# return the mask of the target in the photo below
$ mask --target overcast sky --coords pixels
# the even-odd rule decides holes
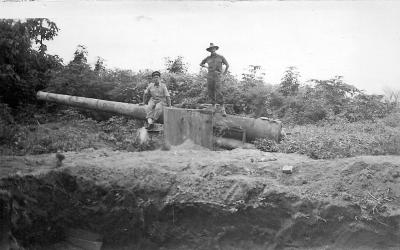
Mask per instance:
[[[137,71],[143,69],[164,69],[164,57],[183,56],[190,65],[190,72],[198,72],[200,61],[209,54],[205,49],[212,42],[220,46],[218,53],[223,54],[230,64],[231,73],[240,76],[249,65],[261,65],[266,75],[266,82],[278,83],[287,67],[296,66],[302,76],[301,80],[305,81],[311,78],[328,79],[341,74],[346,82],[370,93],[381,93],[384,86],[400,90],[400,3],[395,1],[239,1],[210,2],[205,1],[61,1],[43,1],[15,3],[5,2],[0,3],[0,17],[5,18],[32,17],[48,17],[60,27],[59,35],[48,46],[49,51],[62,57],[65,63],[69,62],[78,44],[86,45],[89,52],[89,62],[93,64],[97,56],[104,58],[107,66]]]

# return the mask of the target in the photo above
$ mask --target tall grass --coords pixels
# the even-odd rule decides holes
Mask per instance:
[[[2,130],[8,131],[7,136],[2,136],[0,146],[0,154],[14,155],[37,154],[50,153],[68,151],[78,151],[89,148],[108,148],[114,150],[118,150],[139,151],[149,149],[155,146],[151,143],[144,146],[137,142],[137,137],[136,132],[138,127],[143,124],[135,120],[122,117],[112,117],[108,120],[99,122],[83,116],[76,111],[67,109],[63,111],[57,122],[51,122],[42,124],[38,123],[23,124],[11,123],[6,124],[3,121]]]
[[[368,121],[351,123],[344,121],[337,121],[330,123],[325,122],[317,125],[297,125],[286,128],[287,136],[278,144],[272,142],[268,140],[259,139],[255,141],[256,146],[261,150],[267,151],[289,153],[298,153],[307,155],[315,159],[327,159],[349,157],[361,155],[400,155],[400,113],[393,113],[386,117],[375,121]]]

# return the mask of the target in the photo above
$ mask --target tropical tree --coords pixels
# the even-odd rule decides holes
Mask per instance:
[[[56,93],[102,99],[108,99],[108,93],[112,88],[111,83],[106,80],[101,80],[101,77],[95,69],[94,71],[87,62],[88,51],[84,45],[78,45],[73,58],[69,63],[54,75],[50,82],[48,90]],[[98,67],[100,67],[100,60],[98,60]]]
[[[78,45],[77,48],[74,53],[74,57],[72,61],[68,64],[76,64],[83,65],[87,64],[87,60],[88,52],[86,46],[82,45]]]
[[[58,29],[55,23],[45,18],[36,18],[34,19],[21,20],[7,19],[0,19],[0,79],[1,83],[0,88],[0,102],[4,102],[12,107],[16,107],[22,104],[31,103],[35,103],[35,95],[36,91],[46,88],[50,79],[56,70],[62,67],[62,60],[57,56],[46,54],[47,49],[45,42],[51,40],[57,35]]]
[[[386,104],[390,107],[400,107],[400,89],[385,88],[384,91],[384,100]]]
[[[342,76],[335,76],[334,78],[327,80],[319,80],[313,79],[309,81],[314,84],[315,84],[314,88],[309,93],[308,97],[314,100],[318,100],[319,104],[317,105],[322,105],[328,108],[336,115],[344,111],[345,108],[349,103],[353,97],[361,93],[357,88],[351,85],[344,82]]]
[[[299,78],[300,75],[296,67],[292,66],[290,66],[285,72],[283,77],[281,81],[279,90],[282,94],[284,96],[292,96],[296,95],[300,85]]]
[[[165,60],[165,64],[166,68],[169,73],[173,73],[182,74],[187,73],[188,67],[188,65],[185,61],[184,63],[184,58],[181,56],[179,56],[174,59],[172,59],[169,57],[164,58]]]
[[[263,84],[264,82],[265,73],[263,71],[261,66],[257,65],[249,65],[247,71],[248,72],[243,73],[242,76],[242,82],[245,87],[254,87],[260,84]]]
[[[104,59],[100,57],[97,57],[97,59],[94,67],[94,71],[98,72],[99,73],[103,72],[107,69],[106,68],[104,64]]]

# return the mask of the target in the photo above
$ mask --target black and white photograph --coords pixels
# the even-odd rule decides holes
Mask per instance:
[[[187,0],[0,0],[0,250],[323,250],[400,250],[400,2],[372,0],[247,0]]]

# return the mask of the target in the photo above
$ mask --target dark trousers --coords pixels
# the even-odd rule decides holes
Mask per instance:
[[[208,95],[210,100],[212,104],[216,104],[216,103],[220,104],[224,104],[223,96],[221,90],[221,73],[217,72],[209,72],[207,76],[207,85]]]

